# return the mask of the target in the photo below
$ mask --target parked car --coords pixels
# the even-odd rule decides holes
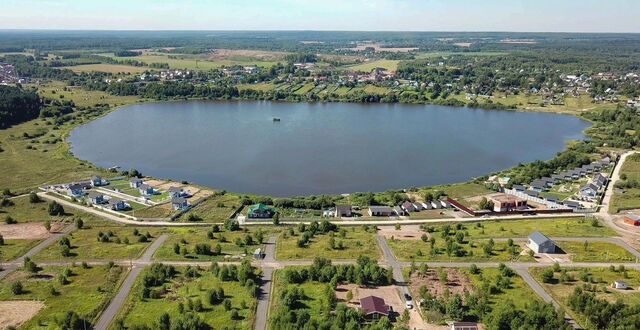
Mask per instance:
[[[413,307],[413,303],[412,298],[409,294],[405,293],[404,296],[407,310],[408,309],[412,309]]]

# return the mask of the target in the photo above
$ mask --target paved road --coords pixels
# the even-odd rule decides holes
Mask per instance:
[[[604,195],[600,209],[597,215],[604,220],[605,224],[606,224],[614,230],[623,235],[630,235],[633,237],[637,237],[638,233],[637,232],[623,227],[617,224],[613,221],[614,217],[609,213],[611,200],[614,193],[614,189],[615,184],[620,178],[620,174],[622,166],[628,157],[636,153],[635,151],[630,151],[621,155],[613,171],[608,185]]]
[[[119,291],[102,314],[95,326],[95,330],[106,330],[111,323],[126,300],[137,278],[145,267],[140,264],[134,263],[132,268],[128,275],[122,284]],[[161,245],[165,242],[168,237],[168,234],[163,234],[150,245],[146,250],[143,255],[138,261],[147,263],[151,261],[153,255]]]
[[[277,236],[273,236],[270,236],[265,246],[265,256],[261,264],[263,264],[262,271],[263,272],[258,299],[258,303],[256,313],[256,318],[254,326],[254,330],[266,330],[267,326],[271,292],[272,288],[272,279],[274,268],[267,265],[276,263],[275,258]]]
[[[640,259],[640,252],[636,250],[630,245],[622,239],[618,237],[550,237],[551,240],[558,242],[564,241],[571,242],[593,242],[608,243],[616,245],[624,249],[633,255],[637,260]],[[525,242],[529,239],[519,237],[521,238],[511,238],[515,242]],[[508,240],[510,238],[497,238],[493,240],[496,242],[503,242]]]
[[[17,269],[22,265],[25,258],[27,257],[31,258],[40,252],[56,242],[61,238],[76,228],[72,225],[66,225],[61,231],[51,234],[50,236],[34,247],[22,256],[12,261],[3,264],[3,269],[0,273],[0,280],[6,276],[10,273]]]

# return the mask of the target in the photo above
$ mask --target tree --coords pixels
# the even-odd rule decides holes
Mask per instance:
[[[0,234],[0,246],[4,245],[5,244],[3,236]]]
[[[223,303],[223,307],[225,310],[226,311],[230,311],[232,307],[231,301],[228,299],[224,299]]]
[[[463,319],[464,315],[464,309],[460,295],[456,294],[453,298],[448,301],[446,305],[446,313],[451,319],[456,320],[458,321]]]
[[[276,212],[272,217],[272,221],[274,225],[279,225],[280,223],[280,217],[278,212]]]
[[[46,222],[45,220],[44,227],[48,232],[51,230],[51,224],[50,220],[47,220]]]
[[[24,291],[22,283],[19,281],[17,281],[11,284],[11,292],[15,295],[20,295],[24,293]]]
[[[84,223],[82,219],[80,218],[76,218],[75,221],[75,225],[77,229],[82,229],[84,227]]]
[[[39,203],[42,202],[41,198],[34,192],[30,192],[29,195],[29,202],[33,204]]]
[[[65,214],[65,212],[63,206],[55,201],[52,201],[48,206],[48,211],[49,215],[54,216],[61,216]]]
[[[349,302],[353,299],[353,294],[351,290],[349,290],[346,295],[346,299],[348,303]]]
[[[542,279],[544,283],[552,283],[554,278],[554,271],[551,269],[548,268],[544,270],[542,274]]]

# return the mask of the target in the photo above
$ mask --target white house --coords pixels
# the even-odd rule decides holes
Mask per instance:
[[[70,197],[80,197],[84,196],[84,190],[82,186],[78,184],[72,184],[68,186],[67,193]]]
[[[590,201],[596,198],[596,197],[598,193],[598,187],[591,183],[590,183],[581,188],[579,194],[581,199],[582,199]]]
[[[171,199],[172,208],[175,210],[183,210],[187,208],[188,208],[189,204],[187,200],[184,198],[180,197],[176,197]]]
[[[129,181],[130,187],[136,189],[140,187],[143,183],[144,182],[140,179],[136,177],[129,179]]]
[[[184,196],[184,192],[183,188],[175,187],[171,187],[169,188],[168,189],[168,193],[171,198],[183,197]]]
[[[140,185],[138,189],[139,189],[140,194],[144,196],[150,196],[154,194],[155,193],[154,188],[144,183]]]
[[[528,240],[528,247],[536,253],[555,253],[556,249],[556,246],[554,242],[543,234],[537,231],[529,235]]]
[[[99,176],[93,176],[90,181],[91,185],[95,187],[107,185],[109,183],[108,181],[103,179]]]

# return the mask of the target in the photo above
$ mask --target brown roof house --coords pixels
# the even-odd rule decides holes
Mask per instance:
[[[372,320],[377,320],[384,316],[389,316],[390,308],[387,304],[386,306],[384,299],[374,296],[369,296],[360,299],[360,306],[367,319]]]

